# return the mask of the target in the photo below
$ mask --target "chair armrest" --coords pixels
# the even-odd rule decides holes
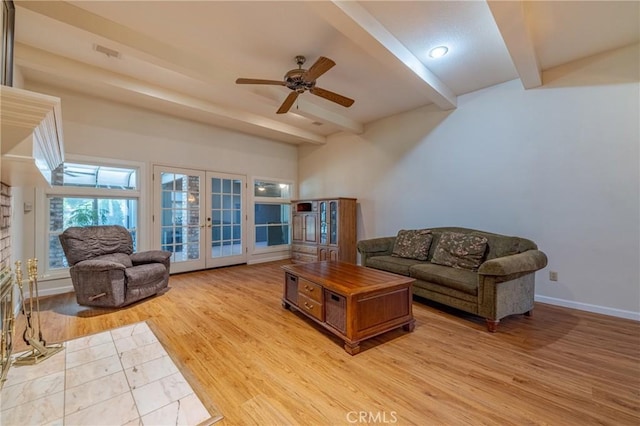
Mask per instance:
[[[483,263],[478,270],[478,274],[482,275],[503,276],[521,273],[532,272],[542,269],[547,266],[547,257],[541,250],[529,250],[522,253],[502,257],[489,260]]]
[[[134,266],[137,265],[153,263],[166,263],[171,256],[171,252],[167,251],[157,250],[149,250],[147,251],[139,252],[131,254],[130,258]]]
[[[365,240],[358,241],[357,246],[358,251],[362,254],[370,255],[374,253],[377,255],[390,255],[392,252],[396,237],[383,237]]]
[[[89,259],[91,260],[85,260],[77,263],[72,267],[79,272],[100,272],[114,270],[125,270],[126,268],[123,264],[116,262],[104,260]]]

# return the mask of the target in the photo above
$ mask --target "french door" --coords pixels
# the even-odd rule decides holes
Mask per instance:
[[[154,166],[154,242],[156,247],[172,252],[171,263],[171,272],[183,272],[242,263],[246,263],[246,221],[245,202],[246,176],[159,166]]]

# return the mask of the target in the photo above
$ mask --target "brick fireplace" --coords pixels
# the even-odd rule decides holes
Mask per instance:
[[[10,266],[11,258],[11,236],[10,232],[11,224],[11,187],[3,183],[0,183],[0,269]]]

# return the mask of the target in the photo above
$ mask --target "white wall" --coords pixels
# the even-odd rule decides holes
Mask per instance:
[[[27,80],[25,89],[60,97],[62,101],[63,133],[66,154],[143,162],[149,174],[154,164],[245,175],[250,185],[252,177],[271,178],[294,181],[297,177],[297,146],[269,140],[178,118],[97,98],[93,98],[67,90],[33,83]],[[34,188],[24,188],[23,200],[33,202],[36,212],[24,217],[25,240],[21,258],[35,257],[35,239],[41,237],[35,234],[38,206]],[[152,206],[146,206],[146,214],[140,224],[146,237],[141,237],[139,249],[149,248],[150,240]],[[249,255],[248,262],[254,262],[289,257],[289,250]],[[65,282],[43,282],[41,294],[50,294],[71,288],[67,279]],[[147,201],[151,200],[152,188],[147,181]],[[248,244],[252,248],[252,234],[248,234]],[[247,206],[251,206],[249,197]]]
[[[425,107],[370,124],[363,135],[335,134],[326,146],[306,146],[299,149],[300,197],[350,196],[359,198],[359,239],[393,235],[401,228],[461,226],[530,238],[549,256],[549,267],[537,273],[537,300],[630,318],[640,319],[640,191],[639,156],[640,124],[639,45],[587,59],[545,73],[543,87],[525,91],[517,80],[459,97],[457,110],[444,112],[432,107]],[[559,282],[548,281],[549,269],[559,272]]]

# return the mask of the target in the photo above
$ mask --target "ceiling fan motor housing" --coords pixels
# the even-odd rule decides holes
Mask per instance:
[[[304,91],[309,90],[315,87],[315,81],[305,81],[303,77],[307,71],[307,70],[299,68],[301,69],[293,69],[289,71],[285,74],[284,79],[286,87],[290,89],[299,93],[303,93]]]

